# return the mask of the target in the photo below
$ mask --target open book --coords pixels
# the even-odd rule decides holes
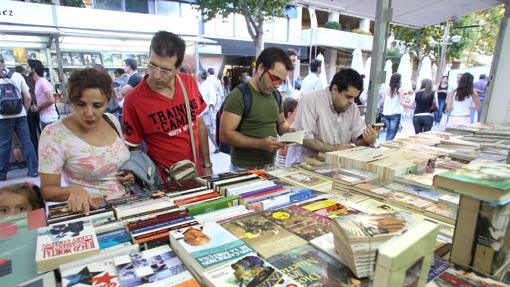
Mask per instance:
[[[298,144],[302,146],[305,133],[305,131],[298,131],[294,132],[286,133],[281,136],[280,136],[279,140],[281,143],[292,144]]]

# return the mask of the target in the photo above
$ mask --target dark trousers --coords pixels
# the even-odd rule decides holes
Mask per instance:
[[[394,139],[398,131],[400,126],[401,114],[395,114],[391,115],[384,115],[384,118],[386,126],[387,132],[386,137],[386,141],[389,141]]]
[[[431,130],[433,122],[433,118],[434,117],[425,115],[423,116],[413,116],[413,125],[415,130],[415,134],[421,133],[422,132],[426,132]]]
[[[27,119],[30,136],[31,141],[34,147],[37,156],[38,152],[38,145],[39,137],[41,132],[40,121],[39,117],[38,112],[27,111]]]

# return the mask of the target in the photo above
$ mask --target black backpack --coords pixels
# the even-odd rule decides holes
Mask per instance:
[[[243,114],[240,122],[238,128],[241,126],[242,120],[248,116],[251,110],[252,104],[252,98],[251,91],[247,83],[243,83],[235,87],[240,90],[243,96],[243,100],[244,104]],[[220,122],[223,111],[224,106],[226,99],[221,106],[216,115],[216,132],[215,139],[219,149],[223,153],[230,154],[231,147],[227,144],[221,142],[220,137]],[[280,108],[282,101],[281,95],[278,90],[274,90],[273,94]]]
[[[17,88],[12,80],[10,80],[14,72],[13,71],[9,71],[6,76],[6,78],[0,78],[0,115],[4,115],[6,116],[19,114],[23,108],[23,102],[20,94]]]

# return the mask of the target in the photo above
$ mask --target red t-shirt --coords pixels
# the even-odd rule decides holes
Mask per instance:
[[[174,98],[170,99],[150,89],[146,82],[147,75],[125,98],[123,106],[123,116],[122,121],[125,139],[128,145],[139,145],[144,141],[147,146],[147,155],[158,165],[168,167],[177,162],[186,159],[193,161],[190,136],[188,128],[185,101],[179,80],[175,80],[176,89]],[[198,119],[206,109],[207,105],[200,94],[197,83],[193,77],[187,74],[179,74],[185,86],[189,100],[197,159],[197,166],[200,170],[200,160],[198,136]]]

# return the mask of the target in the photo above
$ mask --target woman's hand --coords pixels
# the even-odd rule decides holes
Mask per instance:
[[[124,170],[117,172],[117,176],[116,174],[117,179],[121,182],[121,184],[125,186],[127,185],[134,184],[135,182],[135,177],[133,173],[129,171],[122,171]]]
[[[87,191],[81,187],[68,187],[69,196],[67,201],[68,201],[68,208],[74,212],[80,212],[86,215],[88,215],[91,209],[97,208],[97,206],[92,200],[92,199]]]

